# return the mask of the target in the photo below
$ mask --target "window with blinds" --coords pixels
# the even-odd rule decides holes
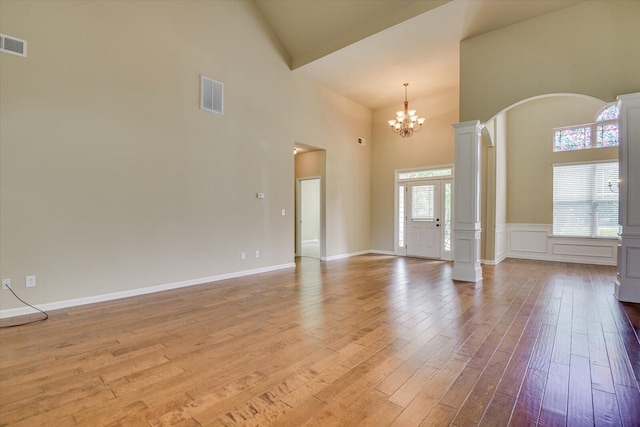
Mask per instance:
[[[618,161],[609,162],[564,164],[553,166],[553,234],[561,236],[602,237],[616,237],[618,230]]]

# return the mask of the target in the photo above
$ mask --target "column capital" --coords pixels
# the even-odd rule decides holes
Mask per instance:
[[[475,126],[479,130],[480,130],[485,126],[478,120],[471,120],[473,121],[459,122],[461,123],[452,124],[452,125],[456,130]]]
[[[615,98],[619,101],[629,102],[636,101],[640,102],[640,92],[635,92],[637,93],[632,93],[619,95]]]

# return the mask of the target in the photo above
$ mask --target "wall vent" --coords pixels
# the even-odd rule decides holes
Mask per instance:
[[[14,37],[0,34],[0,52],[4,52],[24,57],[28,56],[27,55],[27,41]]]
[[[223,83],[217,81],[201,75],[201,109],[219,114],[223,114]]]
[[[357,140],[357,142],[359,145],[366,146],[366,140],[364,138],[358,137]]]

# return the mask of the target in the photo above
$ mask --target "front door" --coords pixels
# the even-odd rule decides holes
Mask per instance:
[[[412,183],[406,185],[406,255],[411,256],[430,258],[441,258],[441,238],[442,222],[440,206],[440,181],[430,181],[432,182]]]

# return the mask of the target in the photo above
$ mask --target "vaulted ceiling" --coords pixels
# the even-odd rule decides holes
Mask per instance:
[[[402,84],[409,81],[409,99],[427,96],[443,90],[457,89],[459,85],[459,42],[464,39],[519,22],[569,6],[583,0],[254,0],[289,56],[289,65],[295,72],[302,73],[328,88],[372,109],[402,102],[404,94]]]

